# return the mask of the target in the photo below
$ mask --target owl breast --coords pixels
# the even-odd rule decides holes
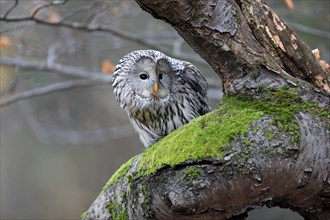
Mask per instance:
[[[145,147],[147,147],[154,143],[159,139],[165,136],[182,125],[187,123],[197,116],[191,111],[189,111],[189,107],[181,106],[181,109],[177,102],[172,102],[165,105],[158,106],[156,103],[155,105],[149,108],[137,109],[137,111],[130,111],[129,116],[130,120],[138,134],[141,141]]]

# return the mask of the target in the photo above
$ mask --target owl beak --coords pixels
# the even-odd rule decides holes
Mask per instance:
[[[158,92],[158,83],[156,82],[153,87],[154,94],[157,94]]]

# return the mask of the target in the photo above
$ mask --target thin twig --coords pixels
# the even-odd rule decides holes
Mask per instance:
[[[1,25],[0,26],[0,33],[6,33],[19,30],[28,28],[35,25],[37,23],[35,22],[31,20],[31,21],[20,22],[20,24],[18,21],[18,24],[9,26]]]
[[[10,104],[14,103],[20,100],[28,99],[29,98],[43,95],[59,91],[71,89],[76,88],[86,87],[99,85],[104,84],[108,84],[112,82],[112,76],[107,76],[99,77],[89,78],[91,79],[72,80],[56,83],[41,87],[37,88],[36,88],[9,96],[8,98],[0,99],[0,107],[6,106]]]
[[[15,58],[4,56],[0,56],[0,64],[8,65],[17,66],[24,68],[28,68],[47,71],[51,71],[55,72],[69,76],[85,78],[89,78],[92,76],[100,75],[103,73],[99,72],[94,72],[89,70],[85,70],[81,68],[72,66],[67,66],[57,63],[52,63],[42,62],[38,61],[26,60],[19,58]]]
[[[12,9],[13,11],[15,7],[16,8],[19,2],[20,1],[16,0],[15,1],[13,5],[5,14],[3,18],[6,19],[8,15],[12,12]]]
[[[149,42],[144,39],[137,36],[129,32],[127,32],[117,29],[115,29],[107,25],[95,26],[93,25],[87,26],[83,24],[75,22],[74,23],[56,22],[58,23],[53,22],[49,22],[35,17],[22,17],[20,18],[15,18],[5,19],[4,21],[8,22],[29,21],[34,21],[38,24],[50,26],[61,27],[65,27],[73,29],[78,30],[89,32],[102,32],[109,33],[120,38],[137,43],[151,49],[155,50],[162,51],[168,55],[178,59],[182,59],[190,62],[197,63],[203,65],[208,65],[205,61],[196,56],[193,56],[185,54],[173,54],[172,51],[160,46],[154,44]],[[1,17],[0,20],[4,20]]]
[[[292,23],[288,22],[289,26],[290,26],[296,30],[306,33],[316,36],[322,37],[323,38],[330,39],[330,32],[325,31],[314,28],[299,24],[295,23]]]
[[[37,8],[36,8],[31,16],[32,19],[36,17],[39,12],[43,9],[48,7],[52,5],[52,2],[47,3],[43,4],[39,7]]]
[[[92,3],[94,4],[84,6],[76,9],[72,9],[72,11],[70,12],[71,13],[62,17],[60,23],[63,23],[64,21],[69,19],[70,18],[71,18],[76,15],[82,12],[90,10],[94,8],[96,4],[96,2]]]

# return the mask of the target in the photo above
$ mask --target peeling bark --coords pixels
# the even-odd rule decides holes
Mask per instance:
[[[174,166],[165,165],[152,174],[143,175],[144,169],[138,166],[143,154],[135,158],[120,178],[107,186],[84,215],[84,219],[244,219],[249,210],[265,205],[269,207],[277,206],[291,209],[298,212],[307,219],[330,219],[330,118],[329,77],[309,48],[299,38],[262,0],[199,0],[193,1],[171,0],[136,0],[142,8],[154,16],[171,24],[193,49],[205,59],[222,78],[224,86],[224,92],[228,94],[245,94],[256,100],[266,100],[272,105],[272,97],[265,99],[271,93],[264,92],[262,88],[286,88],[289,92],[292,88],[297,97],[292,104],[300,105],[303,100],[315,103],[321,108],[324,115],[316,114],[311,110],[301,110],[294,114],[285,131],[283,124],[277,123],[276,114],[264,116],[250,124],[246,133],[237,134],[231,142],[221,149],[227,153],[221,157],[205,157],[198,160],[188,160]],[[285,91],[281,90],[277,95],[286,96]]]

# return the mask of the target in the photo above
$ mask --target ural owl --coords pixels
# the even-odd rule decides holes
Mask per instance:
[[[207,82],[196,67],[188,62],[175,59],[167,56],[159,51],[149,50],[138,50],[125,55],[119,62],[114,73],[113,84],[114,94],[122,109],[126,111],[131,122],[145,147],[148,147],[162,137],[165,136],[177,128],[195,118],[205,114],[211,110],[207,101]]]

